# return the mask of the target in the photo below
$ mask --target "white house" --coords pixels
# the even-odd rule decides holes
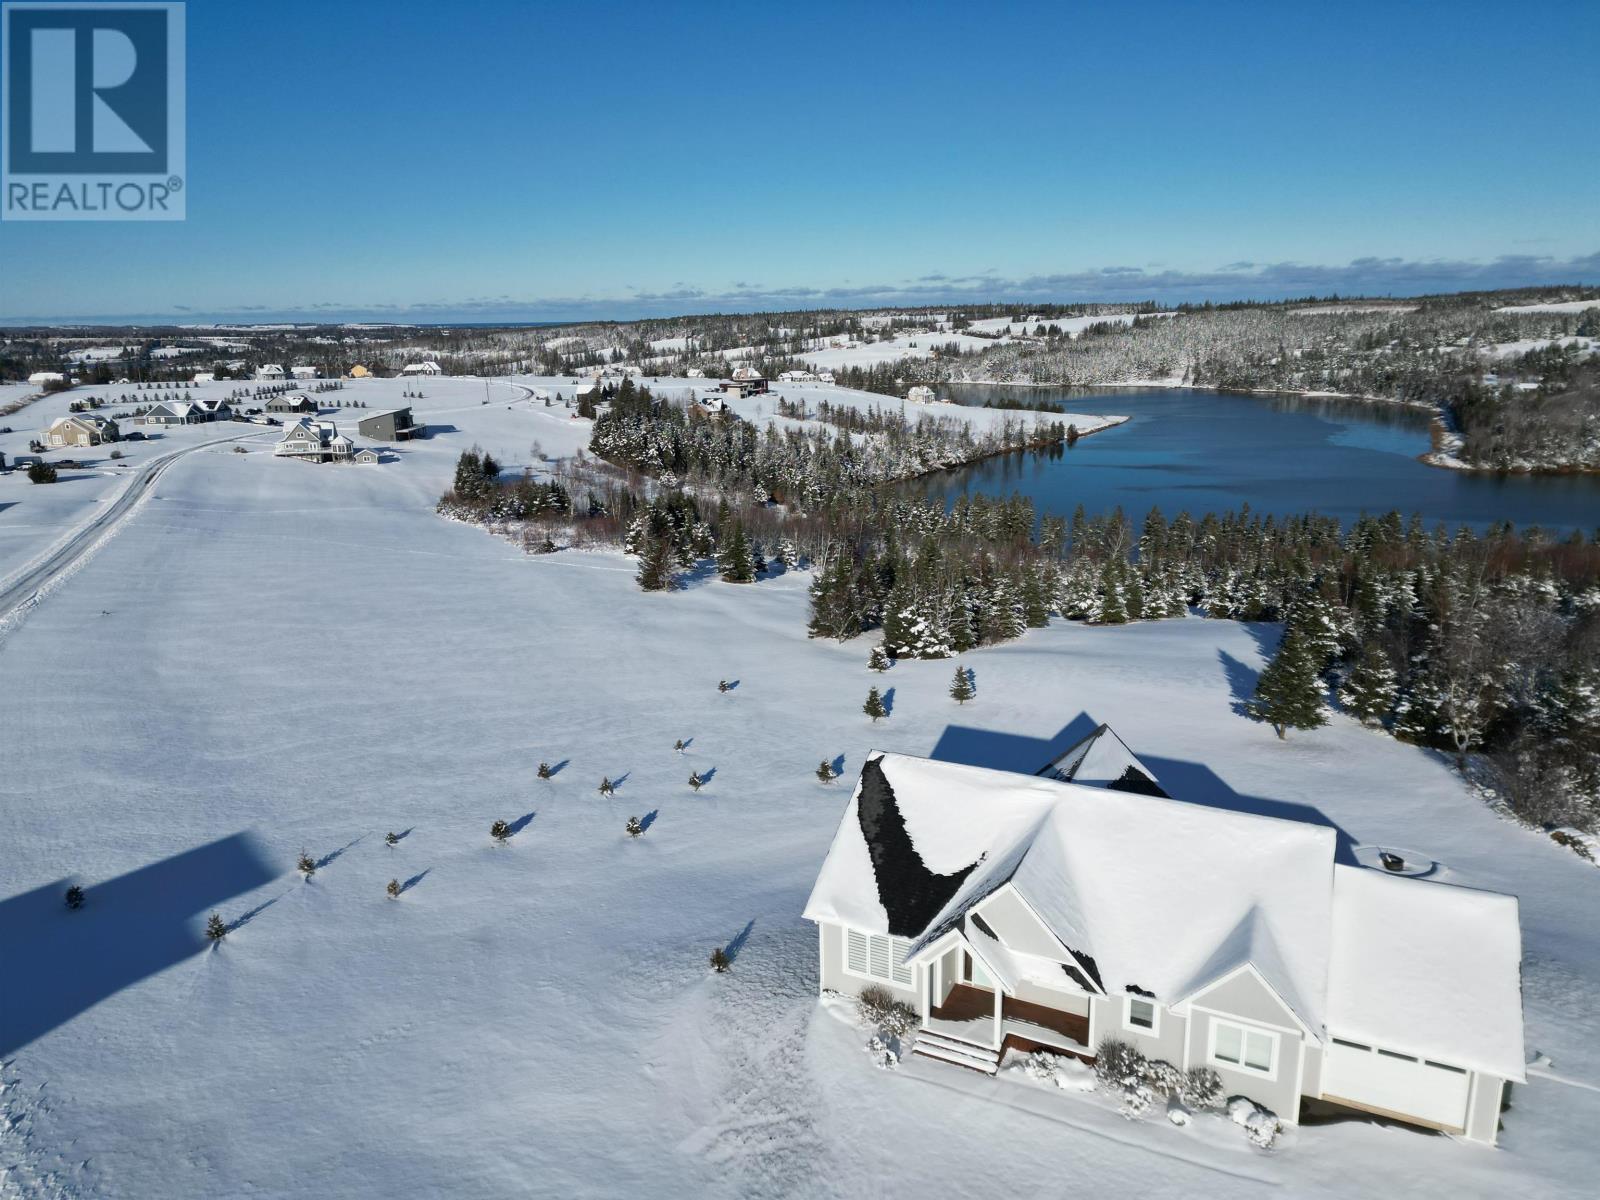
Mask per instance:
[[[283,437],[274,449],[274,456],[292,457],[319,462],[349,461],[356,452],[351,439],[339,433],[334,423],[315,421],[309,418],[302,418],[286,429]]]
[[[39,371],[28,375],[27,382],[30,386],[41,387],[53,383],[65,383],[65,377],[62,373],[50,371]]]
[[[695,403],[703,411],[711,413],[721,413],[727,410],[727,405],[723,397],[713,394],[708,394],[698,398]]]
[[[1514,897],[1335,863],[1335,829],[1168,799],[1152,773],[1104,726],[1035,777],[875,751],[868,757],[803,914],[818,925],[821,990],[850,995],[877,984],[918,1013],[915,1053],[992,1075],[1004,1050],[1044,1050],[1091,1060],[1108,1038],[1129,1043],[1151,1060],[1216,1070],[1227,1096],[1243,1095],[1294,1124],[1305,1101],[1364,1111],[1492,1145],[1508,1081],[1524,1082],[1518,904]]]
[[[318,373],[316,368],[312,366],[298,365],[291,368],[291,373],[294,378],[300,380],[307,380],[317,378]]]
[[[934,389],[926,386],[919,385],[912,387],[908,390],[906,398],[909,402],[918,403],[936,403],[937,395]]]
[[[257,380],[281,380],[284,376],[284,368],[278,364],[265,364],[257,368],[255,375]]]
[[[741,365],[734,368],[731,374],[731,378],[737,381],[760,381],[763,377],[754,367],[747,365]]]
[[[817,382],[832,385],[835,381],[834,373],[830,371],[822,371],[817,373]]]
[[[700,368],[689,368],[685,373],[685,378],[705,378],[706,374],[704,370]]]
[[[195,384],[210,383],[215,381],[215,372],[195,372],[192,380]]]
[[[437,376],[442,374],[442,369],[436,361],[429,360],[408,364],[402,369],[402,375],[416,375]]]

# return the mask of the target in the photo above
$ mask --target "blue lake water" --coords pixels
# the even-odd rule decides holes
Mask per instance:
[[[1193,515],[1242,507],[1283,516],[1313,511],[1349,522],[1364,512],[1420,513],[1429,524],[1485,526],[1501,520],[1563,531],[1600,528],[1600,476],[1489,475],[1435,468],[1416,460],[1429,446],[1428,417],[1416,410],[1344,400],[1230,394],[1188,389],[1135,389],[1083,390],[946,385],[946,394],[962,403],[981,404],[988,398],[1058,400],[1068,411],[1125,414],[1133,418],[1122,426],[1083,438],[1069,451],[1007,455],[907,484],[911,493],[951,499],[966,491],[1003,496],[1019,492],[1031,498],[1042,513],[1069,515],[1080,502],[1091,515],[1119,506],[1137,519],[1157,504],[1169,518],[1186,509]]]

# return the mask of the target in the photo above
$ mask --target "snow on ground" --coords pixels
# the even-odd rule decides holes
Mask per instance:
[[[0,958],[7,974],[0,1032],[0,1195],[145,1197],[621,1195],[956,1195],[994,1188],[1055,1195],[1069,1178],[1087,1189],[1142,1196],[1592,1195],[1600,1099],[1600,874],[1566,850],[1501,821],[1469,794],[1443,759],[1346,722],[1283,742],[1235,712],[1276,630],[1195,619],[1098,630],[1064,622],[962,660],[976,672],[978,699],[960,709],[947,698],[949,662],[902,663],[881,679],[864,670],[869,644],[807,641],[804,573],[735,588],[698,571],[681,593],[638,593],[631,561],[605,553],[538,556],[431,512],[460,448],[473,443],[524,462],[534,439],[562,454],[584,441],[588,425],[484,381],[424,380],[416,412],[440,431],[380,467],[321,467],[254,453],[187,455],[98,554],[0,641],[0,725],[8,751],[0,799]],[[1442,863],[1449,880],[1521,896],[1529,1044],[1552,1061],[1514,1095],[1499,1152],[1365,1122],[1303,1128],[1263,1155],[1221,1120],[1125,1122],[1096,1101],[923,1063],[874,1070],[861,1031],[816,1002],[816,932],[798,917],[865,752],[874,747],[1033,770],[1088,720],[1109,721],[1177,796],[1197,802],[1335,822],[1352,841],[1411,847]],[[875,727],[859,711],[869,683],[891,690],[892,716]],[[237,926],[218,949],[203,949],[199,930],[213,909]],[[69,876],[90,889],[80,913],[58,902]],[[815,764],[839,755],[848,780],[819,785]],[[374,382],[341,395],[391,401],[400,384]],[[732,943],[733,972],[709,975],[705,956]],[[292,873],[302,849],[323,861],[310,883]],[[505,848],[487,838],[495,818],[519,827]],[[622,834],[628,815],[652,818],[638,842]],[[621,781],[614,799],[595,794],[601,775]],[[560,767],[548,784],[533,777],[539,760]]]
[[[1600,297],[1584,300],[1542,303],[1499,307],[1494,311],[1509,313],[1530,313],[1541,312],[1576,313],[1592,308],[1600,307]]]
[[[1502,358],[1521,354],[1554,346],[1573,347],[1579,350],[1592,350],[1600,346],[1600,339],[1578,336],[1568,336],[1555,338],[1532,338],[1483,346],[1480,351],[1484,355],[1495,358]]]

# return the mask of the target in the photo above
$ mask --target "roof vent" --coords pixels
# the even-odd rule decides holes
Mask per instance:
[[[1386,850],[1379,850],[1379,856],[1381,863],[1385,870],[1392,872],[1400,872],[1404,870],[1406,865],[1404,858],[1400,855]]]

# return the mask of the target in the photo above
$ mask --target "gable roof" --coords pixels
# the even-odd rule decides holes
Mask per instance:
[[[1334,868],[1332,944],[1328,986],[1328,1026],[1334,1035],[1433,1058],[1448,1064],[1481,1070],[1515,1081],[1525,1081],[1520,974],[1521,948],[1518,901],[1512,896],[1340,865]]]
[[[1065,781],[1162,797],[1168,796],[1152,771],[1142,763],[1108,725],[1101,724],[1086,737],[1039,770],[1038,774]]]
[[[892,754],[872,755],[806,907],[805,916],[914,938],[913,955],[959,921],[973,905],[1008,882],[1109,994],[1136,988],[1171,1004],[1238,964],[1249,960],[1313,1031],[1322,1029],[1328,953],[1334,832],[1325,827],[1186,804],[1171,799]],[[948,899],[920,929],[934,879]],[[904,904],[896,892],[907,877],[924,887],[914,904]],[[887,824],[876,814],[883,804],[880,777],[893,799],[895,819]],[[868,793],[869,820],[860,816],[862,794]]]

